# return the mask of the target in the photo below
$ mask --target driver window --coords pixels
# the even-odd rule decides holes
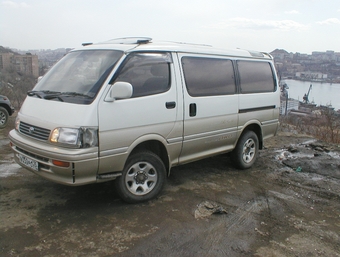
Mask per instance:
[[[114,81],[118,81],[129,82],[133,87],[133,93],[132,97],[138,97],[162,93],[167,91],[170,87],[171,80],[170,79],[170,68],[171,58],[170,54],[166,53],[132,53],[127,58],[116,80]]]

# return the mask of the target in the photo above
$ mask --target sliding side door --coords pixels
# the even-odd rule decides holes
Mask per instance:
[[[183,146],[179,162],[183,163],[209,156],[232,149],[236,141],[238,117],[238,95],[236,91],[234,68],[232,60],[225,58],[191,54],[179,54],[179,62],[181,67],[182,73],[184,105],[184,119]]]

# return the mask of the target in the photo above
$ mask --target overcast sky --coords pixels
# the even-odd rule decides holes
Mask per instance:
[[[186,0],[39,0],[0,0],[0,45],[21,50],[38,49],[50,49],[79,47],[84,42],[100,42],[115,38],[137,36],[144,36],[159,40],[206,44],[224,48],[240,48],[270,52],[277,48],[286,50],[290,52],[310,53],[314,51],[320,51],[333,50],[340,53],[340,0]]]

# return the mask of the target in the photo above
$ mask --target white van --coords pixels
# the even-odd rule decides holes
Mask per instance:
[[[95,44],[83,44],[82,48],[73,50],[64,57],[46,74],[28,94],[17,116],[16,126],[9,135],[16,161],[25,168],[49,180],[68,185],[79,185],[114,180],[120,196],[127,202],[141,202],[156,197],[162,189],[164,182],[172,167],[222,153],[231,152],[231,157],[237,167],[243,169],[248,168],[253,165],[263,144],[264,139],[275,135],[278,127],[279,107],[279,89],[273,59],[269,54],[242,50],[219,50],[210,46],[163,42],[154,42],[149,38],[123,38]]]

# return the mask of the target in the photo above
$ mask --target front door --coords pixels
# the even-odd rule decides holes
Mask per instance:
[[[101,160],[99,173],[110,172],[105,168],[110,160],[110,156],[123,154],[127,153],[129,147],[135,142],[142,137],[146,138],[151,135],[158,138],[171,141],[172,136],[175,138],[179,136],[172,134],[175,123],[178,110],[177,102],[177,93],[173,64],[170,53],[132,53],[126,58],[114,79],[113,83],[117,81],[122,81],[131,83],[133,87],[133,94],[131,98],[118,100],[111,102],[102,101],[99,105],[100,147],[100,154]],[[181,145],[177,146],[180,150]]]

